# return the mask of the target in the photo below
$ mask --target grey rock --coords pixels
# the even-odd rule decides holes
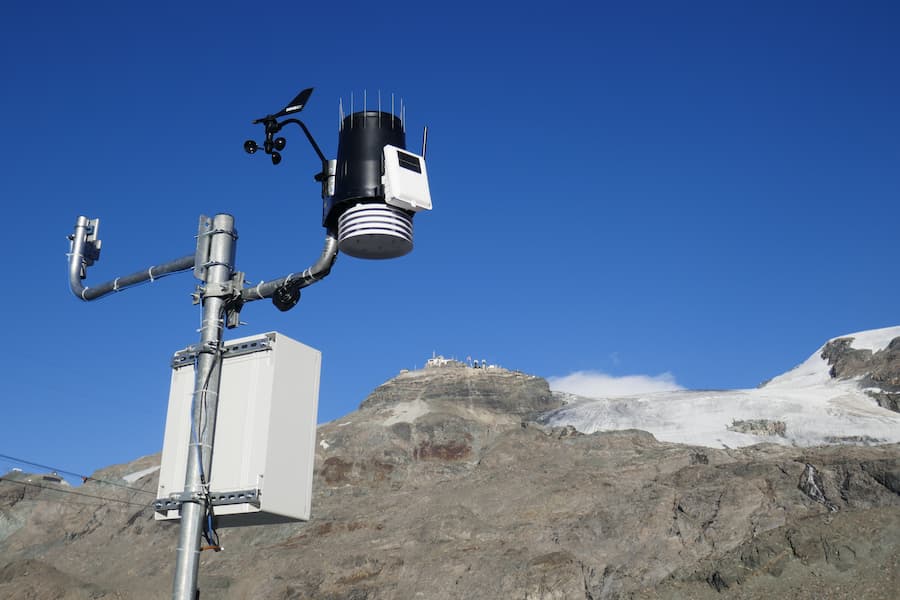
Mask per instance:
[[[896,412],[900,412],[900,393],[894,392],[879,391],[867,390],[866,393],[871,397],[876,400],[879,406]]]
[[[827,498],[823,489],[823,485],[816,468],[810,464],[806,464],[803,472],[798,483],[798,488],[808,497],[814,501],[826,506],[831,511],[837,511],[838,507]]]
[[[874,353],[870,350],[852,348],[853,337],[833,339],[824,346],[821,355],[831,367],[830,372],[831,377],[839,379],[859,378],[861,387],[882,407],[895,411],[900,413],[900,337],[893,339],[887,348]]]
[[[559,407],[562,403],[550,391],[548,383],[543,378],[501,368],[472,368],[454,361],[446,365],[405,372],[378,387],[364,400],[359,408],[375,408],[389,406],[402,402],[419,401],[435,401],[456,403],[465,407],[495,411],[527,417],[531,417],[550,409]]]
[[[766,436],[774,436],[785,437],[786,429],[786,425],[783,421],[764,419],[750,419],[748,420],[733,420],[732,425],[727,427],[728,430],[738,432]]]
[[[822,350],[821,356],[826,360],[831,368],[830,373],[832,378],[846,379],[867,374],[871,368],[873,355],[872,351],[867,349],[854,349],[852,345],[853,341],[852,337],[833,339],[827,343]]]
[[[825,436],[824,442],[828,444],[854,444],[871,446],[872,445],[882,444],[886,442],[886,440],[872,437],[867,435],[850,435],[846,436]]]

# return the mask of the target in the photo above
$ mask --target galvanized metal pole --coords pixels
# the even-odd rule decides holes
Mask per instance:
[[[237,236],[232,215],[220,214],[213,218],[211,230],[203,235],[210,235],[209,260],[205,267],[204,286],[202,292],[202,322],[194,391],[191,434],[181,513],[181,520],[173,590],[173,600],[195,600],[198,595],[198,581],[201,536],[207,511],[207,485],[209,481],[221,372],[221,347],[227,291],[234,272],[234,259]]]

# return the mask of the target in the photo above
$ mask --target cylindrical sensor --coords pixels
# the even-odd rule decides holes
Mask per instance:
[[[401,119],[389,113],[376,111],[362,111],[344,117],[339,134],[335,195],[335,204],[358,199],[369,199],[383,195],[381,177],[383,173],[382,166],[382,154],[385,144],[405,148],[405,135]]]
[[[382,111],[360,111],[343,118],[339,135],[334,195],[325,202],[324,225],[338,228],[338,245],[341,252],[358,258],[392,258],[405,255],[412,250],[412,212],[386,205],[383,183],[383,149],[387,145],[405,148],[405,136],[402,120],[398,117]]]

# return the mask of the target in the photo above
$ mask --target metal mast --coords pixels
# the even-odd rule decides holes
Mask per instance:
[[[209,248],[208,261],[197,269],[204,273],[204,284],[201,288],[202,318],[194,387],[191,432],[183,497],[173,590],[173,600],[194,600],[198,592],[200,545],[203,523],[209,509],[209,483],[221,374],[222,337],[225,319],[226,299],[232,296],[232,282],[237,235],[233,217],[227,214],[219,214],[213,217],[210,230],[199,235],[208,236]]]

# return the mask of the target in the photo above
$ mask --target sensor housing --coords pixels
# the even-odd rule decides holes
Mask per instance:
[[[381,259],[401,257],[413,249],[413,219],[415,212],[432,208],[424,157],[405,151],[405,133],[402,120],[392,114],[380,111],[360,111],[344,118],[341,125],[335,174],[334,195],[325,199],[323,210],[323,224],[327,227],[337,227],[339,251],[358,258]]]

